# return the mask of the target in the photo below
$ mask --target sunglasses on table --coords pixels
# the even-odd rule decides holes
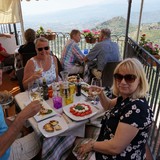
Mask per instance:
[[[49,50],[49,46],[48,46],[41,48],[37,48],[38,51],[47,50]]]
[[[127,83],[132,83],[136,80],[137,76],[132,74],[130,74],[122,75],[117,73],[115,74],[114,75],[114,79],[119,82],[120,82],[124,79]]]

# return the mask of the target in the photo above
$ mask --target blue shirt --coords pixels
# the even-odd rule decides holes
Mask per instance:
[[[1,135],[5,132],[7,131],[8,127],[6,123],[4,117],[4,115],[1,104],[0,107],[0,135]],[[0,156],[0,160],[8,160],[10,153],[10,149],[9,147],[1,158]]]
[[[95,45],[90,51],[88,55],[86,57],[88,58],[89,62],[93,61],[94,59],[98,59],[95,62],[97,67],[96,68],[101,71],[103,71],[104,67],[107,62],[115,62],[120,61],[120,57],[119,48],[117,43],[113,42],[109,39],[105,39],[107,40],[103,40],[103,41],[96,44]],[[90,65],[90,63],[87,64]]]

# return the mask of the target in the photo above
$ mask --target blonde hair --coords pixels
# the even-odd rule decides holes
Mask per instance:
[[[114,71],[114,74],[119,73],[120,69],[126,69],[132,73],[130,74],[135,74],[139,79],[139,83],[137,88],[135,92],[131,95],[131,98],[136,99],[136,98],[145,97],[149,88],[148,82],[146,78],[146,74],[145,74],[143,66],[139,60],[135,58],[126,58],[126,59],[122,61],[122,62],[118,64]],[[115,78],[113,81],[113,94],[117,96],[120,96],[119,90],[116,84]]]

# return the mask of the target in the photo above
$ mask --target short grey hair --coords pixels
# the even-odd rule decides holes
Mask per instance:
[[[102,36],[103,34],[106,38],[110,38],[111,36],[111,30],[107,28],[103,29],[101,29],[101,30]]]
[[[34,44],[35,42],[35,46],[36,46],[38,42],[48,42],[49,43],[48,39],[47,39],[44,37],[40,37],[36,39],[35,38]]]

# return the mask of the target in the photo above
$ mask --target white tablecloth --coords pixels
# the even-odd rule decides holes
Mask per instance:
[[[98,114],[93,117],[92,118],[81,121],[75,122],[77,121],[70,120],[68,124],[68,129],[59,135],[60,136],[64,136],[71,135],[80,137],[84,137],[85,129],[85,125],[87,122],[94,121],[95,119],[95,117],[99,116],[103,111],[103,110],[100,104],[98,106],[100,109]],[[25,105],[28,101],[29,104],[30,100],[28,95],[28,91],[26,91],[21,93],[20,93],[15,96],[15,99],[21,110],[23,110],[25,106]],[[41,135],[41,133],[38,127],[38,124],[34,118],[33,117],[29,119],[29,122],[35,131],[40,137]],[[74,102],[85,101],[85,97],[83,95],[78,97],[76,96],[75,95]],[[45,102],[47,102],[49,106],[53,107],[53,103],[51,98],[48,98],[50,99]],[[54,109],[57,113],[61,113],[62,111],[62,109]],[[63,118],[62,116],[61,118]]]

